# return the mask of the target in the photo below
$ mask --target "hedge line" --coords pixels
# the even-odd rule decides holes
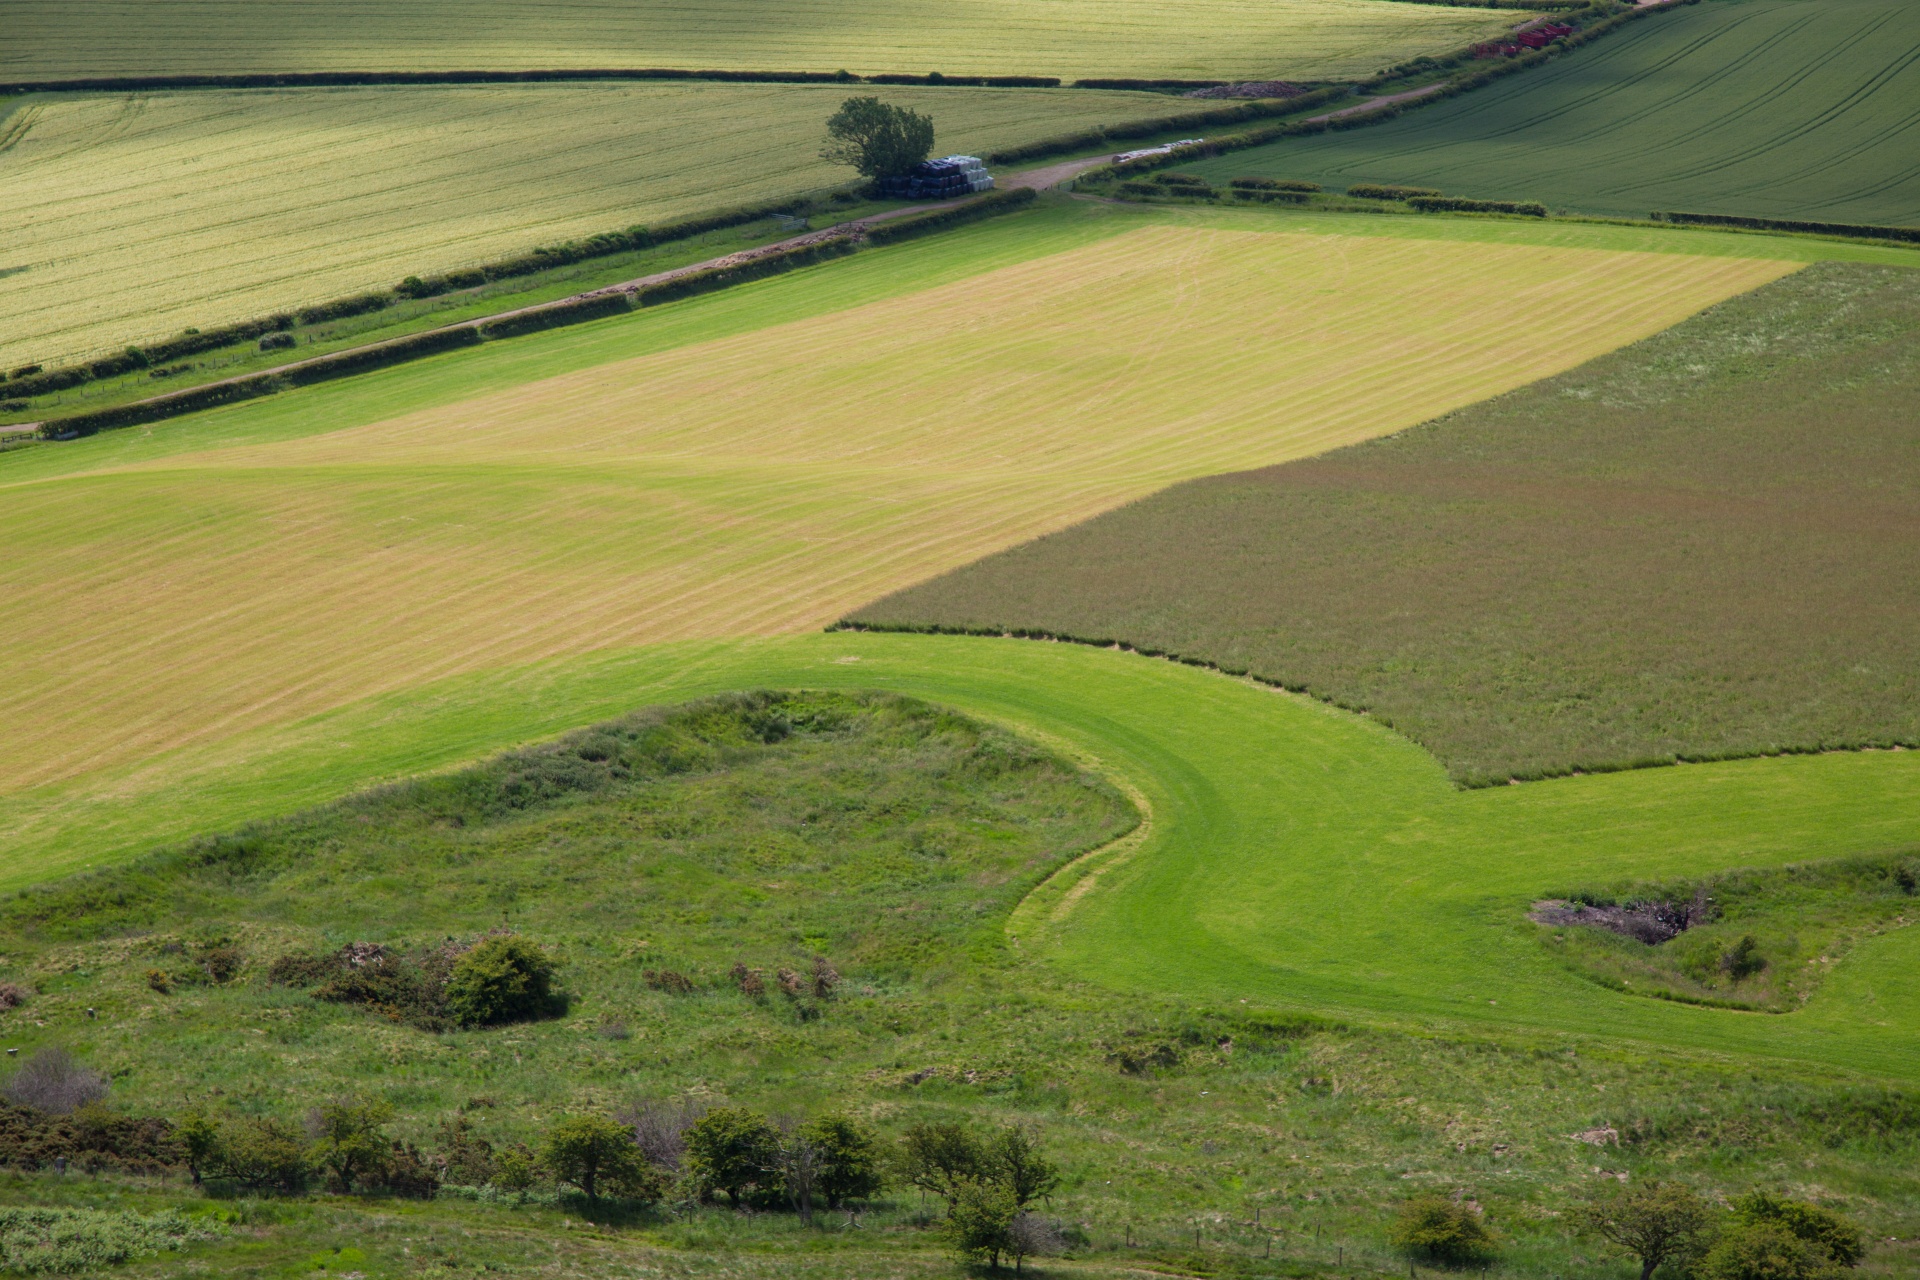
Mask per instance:
[[[480,335],[471,327],[423,333],[364,350],[323,357],[302,365],[192,389],[138,403],[79,414],[43,423],[37,433],[44,439],[63,439],[94,434],[99,431],[148,423],[270,394],[296,386],[307,385],[481,342]]]
[[[331,320],[351,317],[382,310],[392,304],[393,298],[385,293],[370,293],[335,300],[302,309],[296,312],[299,324],[308,325],[322,323]]]
[[[868,227],[864,235],[871,244],[893,243],[927,234],[945,227],[966,223],[1014,211],[1037,198],[1037,193],[1030,187],[996,191],[959,205]]]
[[[1189,90],[1219,87],[1232,82],[1213,80],[1147,79],[1131,78],[1092,78],[1075,80],[1073,87],[1086,89],[1147,91],[1156,90]]]
[[[1346,194],[1355,197],[1383,200],[1404,201],[1416,197],[1438,197],[1443,194],[1439,189],[1367,183],[1358,183],[1347,188]]]
[[[967,75],[947,76],[937,71],[923,75],[890,73],[864,77],[867,83],[886,85],[939,85],[981,87],[1059,87],[1062,83],[1059,77],[1019,76],[973,76]]]
[[[1406,201],[1409,206],[1419,212],[1489,212],[1539,217],[1545,217],[1548,211],[1544,203],[1490,200],[1437,196],[1413,196]]]
[[[631,303],[624,293],[613,293],[536,309],[482,324],[478,328],[480,335],[489,340],[511,337],[624,313],[631,311]]]
[[[1797,232],[1855,238],[1867,238],[1920,243],[1920,228],[1750,217],[1744,216],[1655,211],[1650,216],[1655,220],[1684,224],[1728,226],[1750,229]]]
[[[633,305],[643,307],[656,305],[710,292],[850,254],[858,247],[852,236],[835,238],[766,255],[742,263],[692,273],[638,289],[632,295]]]
[[[666,68],[605,68],[510,71],[329,72],[130,76],[23,82],[0,86],[0,94],[58,91],[138,91],[207,88],[256,88],[511,83],[570,81],[675,80],[707,80],[756,83],[861,83],[864,78],[845,72],[687,70]]]
[[[1149,138],[1158,134],[1292,114],[1349,96],[1351,87],[1339,84],[1286,99],[1257,100],[1202,109],[1161,117],[1140,119],[1044,139],[1025,145],[994,152],[985,157],[990,164],[1007,164],[1097,148],[1109,143]]]

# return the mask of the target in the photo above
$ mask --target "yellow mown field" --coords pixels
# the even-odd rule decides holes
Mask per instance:
[[[391,285],[402,278],[524,253],[537,245],[790,195],[855,179],[851,170],[818,159],[826,119],[849,93],[845,87],[643,83],[191,92],[29,100],[5,123],[13,142],[0,151],[10,219],[0,255],[0,368],[93,357],[126,345]],[[980,152],[1101,122],[1166,114],[1170,99],[1156,94],[1026,90],[907,88],[874,91],[934,117],[940,147]]]
[[[10,0],[0,76],[13,79],[138,74],[374,70],[646,67],[1028,75],[1065,77],[1328,78],[1364,74],[1415,54],[1448,51],[1513,23],[1512,13],[1356,0],[899,0],[555,0],[533,5],[495,0],[290,0],[270,5],[226,0]]]
[[[815,318],[603,365],[352,429],[8,486],[0,469],[0,511],[12,554],[0,569],[0,629],[11,650],[0,698],[0,776],[12,791],[129,762],[463,671],[611,646],[813,629],[872,597],[1192,476],[1280,461],[1396,430],[1580,362],[1794,268],[1778,261],[1157,226],[971,278]],[[324,421],[333,387],[285,399]],[[446,379],[490,351],[442,360]],[[806,287],[794,276],[752,289]],[[529,341],[583,341],[580,330]]]

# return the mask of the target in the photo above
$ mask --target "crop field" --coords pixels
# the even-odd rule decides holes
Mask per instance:
[[[1217,180],[1249,173],[1309,179],[1337,188],[1361,181],[1424,185],[1471,198],[1533,199],[1584,212],[1642,217],[1654,209],[1892,225],[1920,224],[1920,132],[1911,107],[1919,97],[1920,10],[1900,0],[1710,0],[1650,17],[1572,56],[1376,127],[1278,143],[1190,167]]]
[[[1115,219],[1063,211],[853,260],[666,311],[735,316],[735,333],[645,354],[660,312],[525,340],[496,356],[454,357],[142,431],[0,456],[0,502],[11,539],[0,625],[14,639],[0,713],[10,725],[0,769],[15,793],[461,671],[619,645],[808,630],[861,602],[1189,477],[1292,458],[1398,429],[1565,368],[1792,269],[1786,262],[1477,243],[1261,233]],[[831,287],[841,271],[897,291],[878,300],[769,328],[784,299]],[[1062,250],[906,293],[917,269],[944,270],[972,243],[977,263],[1031,238]]]
[[[833,86],[646,83],[188,92],[28,99],[1,121],[0,171],[14,216],[0,261],[0,366],[64,363],[165,336],[390,286],[404,277],[493,260],[576,237],[796,194],[853,180],[853,171],[818,159],[825,122],[848,92]],[[978,152],[1092,124],[1166,113],[1163,95],[1035,90],[900,88],[881,92],[934,117],[940,147]]]
[[[563,0],[532,7],[495,0],[343,0],[286,4],[267,9],[233,0],[188,0],[157,6],[132,0],[21,0],[9,7],[9,39],[0,56],[0,82],[104,75],[369,70],[653,67],[966,74],[1213,79],[1324,78],[1363,75],[1417,54],[1446,52],[1511,26],[1512,14],[1359,0],[1181,0],[1173,5],[1140,0],[1059,0],[1039,6],[1012,0],[884,4],[869,0],[732,0],[696,5],[650,0]]]
[[[1920,742],[1920,662],[1909,623],[1920,603],[1911,511],[1920,492],[1920,461],[1909,425],[1920,406],[1920,271],[1827,263],[1781,280],[1591,364],[1396,437],[1259,472],[1202,479],[880,602],[853,615],[871,624],[1020,629],[1123,641],[1247,671],[1371,713],[1427,746],[1467,785],[1664,760]]]

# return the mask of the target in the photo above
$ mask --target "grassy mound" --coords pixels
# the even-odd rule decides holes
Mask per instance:
[[[1920,651],[1915,650],[1920,576],[1909,514],[1920,495],[1920,455],[1909,425],[1920,403],[1920,272],[1829,264],[1786,278],[1589,365],[1393,438],[1269,470],[1197,481],[873,604],[852,619],[874,626],[1028,630],[1129,644],[1220,664],[1369,711],[1437,753],[1457,781],[1471,785],[1675,760],[1920,742]]]
[[[1587,212],[1642,217],[1656,209],[1893,225],[1920,224],[1920,153],[1905,123],[1920,87],[1920,71],[1909,55],[1920,35],[1920,13],[1900,0],[1713,2],[1651,17],[1557,62],[1377,127],[1279,143],[1192,166],[1218,182],[1247,173],[1316,180],[1338,190],[1363,181],[1440,187],[1449,195],[1540,202]]]

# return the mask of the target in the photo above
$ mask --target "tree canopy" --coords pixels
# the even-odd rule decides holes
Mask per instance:
[[[933,120],[909,109],[885,103],[874,97],[849,97],[827,123],[827,142],[820,153],[823,159],[852,166],[863,176],[876,179],[904,175],[930,155],[935,139]]]

